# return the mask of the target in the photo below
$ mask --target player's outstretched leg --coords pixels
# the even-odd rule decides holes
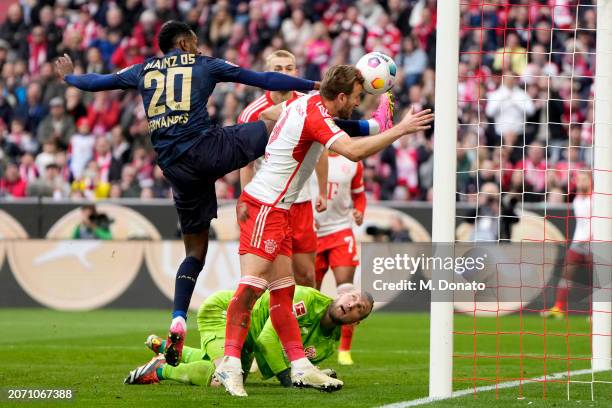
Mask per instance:
[[[162,366],[162,370],[160,380],[171,380],[187,384],[201,386],[209,386],[211,382],[215,368],[213,362],[202,360],[186,363],[182,363],[175,367],[166,364]]]
[[[187,330],[186,318],[188,309],[198,276],[202,269],[208,246],[208,227],[199,232],[191,234],[187,233],[183,234],[183,239],[186,251],[186,257],[179,267],[176,276],[174,297],[173,318],[165,346],[164,354],[167,363],[173,366],[178,365],[181,360],[181,356]]]
[[[300,330],[296,318],[293,314],[293,297],[295,290],[295,283],[292,276],[286,276],[269,283],[270,297],[270,318],[287,356],[291,363],[291,380],[294,385],[300,387],[311,387],[326,391],[334,391],[340,389],[343,385],[342,381],[328,376],[316,367],[306,358],[303,348]],[[273,265],[276,270],[290,270],[291,259],[285,256],[279,256]],[[283,276],[276,272],[275,276]]]
[[[341,328],[341,335],[340,344],[338,352],[338,363],[341,365],[352,365],[354,364],[351,353],[351,345],[356,325],[343,325]],[[337,291],[339,295],[350,292],[354,292],[355,288],[352,282],[354,277],[355,267],[349,266],[334,267],[334,273],[337,281],[346,283],[339,283],[337,287]]]
[[[247,337],[251,319],[251,312],[254,305],[257,300],[265,290],[267,286],[267,280],[253,276],[244,276],[241,280],[239,285],[229,305],[227,312],[227,318],[224,357],[215,372],[215,376],[218,381],[222,383],[226,390],[230,395],[244,397],[248,396],[244,388],[244,381],[241,358],[242,348]]]
[[[160,380],[161,371],[166,362],[163,355],[158,355],[154,357],[147,363],[131,371],[125,379],[124,384],[151,384],[158,383]]]

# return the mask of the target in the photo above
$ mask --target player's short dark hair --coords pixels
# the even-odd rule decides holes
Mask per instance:
[[[367,315],[363,316],[361,320],[362,320],[369,316],[373,310],[374,304],[374,299],[371,293],[366,291],[363,291],[362,293],[362,297],[369,303],[371,308],[370,309],[369,313]]]
[[[184,36],[188,36],[192,34],[192,30],[190,26],[183,22],[171,20],[165,23],[164,23],[158,35],[158,42],[160,49],[164,54],[174,48],[176,42],[179,38]]]
[[[348,95],[352,94],[355,84],[355,83],[364,84],[364,79],[360,71],[356,67],[349,65],[336,65],[328,70],[321,84],[320,93],[322,97],[328,100],[333,100],[341,93]]]

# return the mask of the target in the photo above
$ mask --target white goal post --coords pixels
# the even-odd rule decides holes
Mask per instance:
[[[456,158],[456,151],[458,123],[458,108],[457,103],[459,46],[460,2],[456,0],[439,0],[437,6],[436,58],[435,85],[434,166],[433,182],[432,242],[446,243],[455,242]],[[449,398],[452,394],[453,332],[453,302],[432,301],[430,317],[430,347],[429,396],[433,398]],[[433,270],[432,279],[436,280],[436,272],[442,272]]]
[[[460,13],[460,2],[456,0],[438,0],[437,14],[435,91],[434,164],[432,231],[432,242],[455,242],[456,144],[458,125],[458,108],[457,103]],[[593,201],[593,240],[603,246],[612,246],[612,0],[598,0],[596,6],[597,11],[595,101],[594,117],[595,129],[593,147],[594,188]],[[452,302],[431,302],[430,335],[429,399],[451,398],[453,386],[453,320],[454,312]],[[612,369],[612,301],[601,296],[593,296],[592,339],[592,372]],[[593,282],[603,283],[606,290],[600,291],[611,297],[610,265],[595,265]]]
[[[595,124],[593,145],[594,153],[594,179],[592,211],[592,216],[594,220],[592,224],[593,240],[599,243],[595,256],[599,255],[612,245],[612,84],[612,0],[597,0],[596,62],[594,112],[594,120]],[[594,282],[598,282],[604,286],[600,294],[593,296],[592,345],[592,367],[594,371],[605,370],[612,368],[611,362],[612,304],[610,294],[611,285],[610,266],[594,264]]]

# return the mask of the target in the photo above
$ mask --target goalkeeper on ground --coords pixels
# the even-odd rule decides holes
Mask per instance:
[[[198,312],[197,319],[201,348],[197,349],[184,347],[179,366],[174,367],[165,363],[163,354],[166,341],[155,335],[149,336],[145,344],[157,355],[152,360],[130,372],[125,380],[125,384],[144,384],[157,383],[162,380],[172,380],[195,385],[216,385],[213,376],[216,364],[220,363],[224,353],[225,330],[227,309],[232,299],[233,291],[220,291],[205,300]],[[293,310],[300,328],[305,354],[313,364],[317,364],[334,354],[337,349],[342,325],[357,323],[369,315],[373,307],[373,299],[369,293],[349,292],[338,296],[335,300],[310,287],[296,286],[293,304]],[[242,369],[247,374],[255,358],[263,378],[267,379],[276,376],[283,386],[291,386],[290,365],[284,354],[282,346],[269,317],[269,292],[266,292],[253,306],[251,323],[242,353]]]

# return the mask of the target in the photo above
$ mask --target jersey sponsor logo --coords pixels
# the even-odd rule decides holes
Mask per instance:
[[[276,252],[277,248],[277,244],[275,240],[271,239],[268,239],[264,241],[264,251],[269,254],[272,254]]]
[[[300,302],[293,304],[293,308],[296,318],[307,314],[307,310],[304,301],[300,301]]]
[[[315,359],[317,355],[316,350],[317,349],[313,346],[309,346],[304,349],[305,356],[310,360],[311,360]]]
[[[334,118],[327,118],[324,120],[327,125],[329,128],[333,133],[337,133],[341,131],[341,130],[336,124],[333,119]]]

